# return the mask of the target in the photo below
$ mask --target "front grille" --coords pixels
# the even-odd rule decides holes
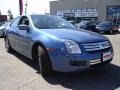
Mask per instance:
[[[86,51],[94,51],[103,50],[111,47],[111,45],[109,41],[107,41],[103,42],[95,43],[83,44],[83,48],[84,47]]]

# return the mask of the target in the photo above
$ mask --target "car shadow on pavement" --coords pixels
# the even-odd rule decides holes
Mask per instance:
[[[102,34],[105,35],[116,35],[120,34],[120,32],[113,32],[112,34],[106,33]]]
[[[15,56],[20,60],[31,67],[37,71],[36,73],[39,73],[39,66],[37,61],[34,61],[26,57],[19,53],[15,51],[9,53]]]
[[[66,88],[74,90],[113,90],[119,88],[120,88],[120,67],[116,65],[112,64],[108,64],[108,65],[98,67],[94,67],[88,70],[84,70],[75,72],[68,73],[54,72],[53,74],[43,78],[45,79],[43,80],[46,80],[49,84],[54,85],[60,85],[64,87],[65,88]],[[37,62],[35,62],[31,60],[30,60],[22,55],[15,52],[16,53],[11,53],[14,55],[20,60],[28,65],[34,69],[38,71],[39,69]]]
[[[0,35],[0,39],[3,39],[5,37],[1,36]]]
[[[74,90],[113,90],[119,88],[120,88],[120,67],[112,64],[109,64],[109,65],[97,67],[98,68],[91,68],[93,69],[78,72],[68,73],[55,73],[55,74],[50,76],[44,79],[47,81],[47,82],[53,85],[61,85],[66,88],[68,88]]]

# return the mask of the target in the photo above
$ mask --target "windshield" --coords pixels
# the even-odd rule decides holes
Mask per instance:
[[[74,26],[67,21],[59,17],[55,16],[39,15],[31,15],[32,20],[35,27],[41,29],[50,29],[63,28],[72,28],[70,29],[76,28]]]

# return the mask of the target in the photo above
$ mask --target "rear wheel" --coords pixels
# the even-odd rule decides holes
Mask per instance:
[[[4,41],[5,39],[5,45],[7,52],[12,52],[13,50],[10,45],[9,41],[7,37],[5,37]]]
[[[46,52],[45,51],[41,46],[38,46],[38,58],[39,64],[40,72],[42,76],[45,76],[51,73],[52,73],[53,70],[52,69],[51,63]]]

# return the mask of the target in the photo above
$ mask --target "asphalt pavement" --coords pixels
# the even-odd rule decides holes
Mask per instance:
[[[0,38],[0,90],[116,90],[120,90],[120,34],[116,34],[114,35],[106,35],[111,41],[113,45],[114,51],[114,57],[113,61],[109,64],[104,66],[99,67],[90,69],[90,70],[81,71],[72,73],[64,73],[56,72],[53,74],[45,78],[42,77],[38,72],[38,64],[35,62],[15,52],[11,53],[7,53],[5,49],[4,42],[3,38]]]

